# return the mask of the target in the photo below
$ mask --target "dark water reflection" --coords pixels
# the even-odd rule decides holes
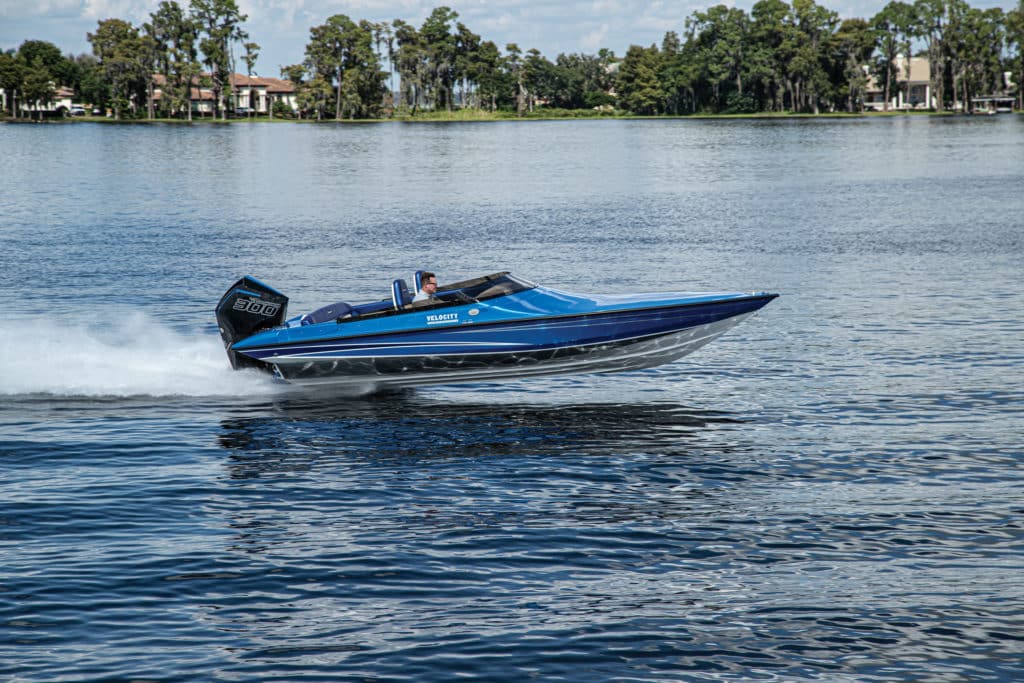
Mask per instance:
[[[1007,680],[1019,667],[1021,590],[1017,586],[1024,513],[1014,482],[991,474],[1012,466],[1018,454],[890,447],[856,457],[835,438],[807,444],[762,435],[788,428],[773,410],[759,416],[668,403],[562,404],[452,402],[452,395],[409,392],[344,401],[289,396],[210,410],[232,413],[213,427],[181,425],[176,444],[140,438],[177,413],[195,415],[188,400],[35,400],[78,427],[108,430],[91,447],[21,440],[6,470],[37,495],[5,502],[4,541],[14,545],[0,606],[5,611],[19,670],[107,677],[115,660],[138,678],[331,678],[436,679],[454,673],[485,679],[628,677],[669,680]],[[988,495],[1018,505],[978,505]],[[30,482],[48,475],[47,494]],[[53,651],[72,664],[55,667]],[[86,530],[89,544],[70,544]],[[87,636],[101,627],[102,641]]]
[[[639,666],[651,677],[685,676],[687,671],[723,678],[888,680],[920,676],[925,656],[930,678],[984,678],[1015,667],[1017,610],[1004,561],[1014,563],[1023,528],[1014,516],[986,513],[944,495],[941,511],[913,481],[891,481],[881,488],[851,476],[846,464],[816,465],[812,474],[798,462],[778,463],[746,438],[750,426],[731,415],[670,405],[462,406],[456,411],[406,394],[333,407],[284,401],[280,416],[225,422],[220,444],[232,452],[226,467],[246,498],[245,512],[229,515],[236,534],[230,551],[275,568],[265,605],[274,641],[255,646],[245,657],[264,662],[319,656],[356,672],[362,667],[401,677],[451,669],[486,678],[515,679],[530,672],[518,662],[531,661],[549,676],[575,678],[580,670],[613,677]],[[298,601],[311,609],[351,614],[359,625],[325,631],[281,617]],[[971,568],[974,604],[954,606],[959,583],[949,572],[958,563]],[[247,487],[258,481],[260,494],[253,501]],[[878,512],[863,515],[867,500]]]

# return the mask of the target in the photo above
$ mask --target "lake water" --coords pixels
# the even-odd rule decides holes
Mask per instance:
[[[994,117],[771,121],[620,121],[333,125],[0,125],[0,679],[11,681],[104,680],[657,681],[1016,681],[1024,679],[1024,266],[1024,117]],[[340,398],[286,392],[260,376],[230,372],[212,315],[218,297],[236,278],[249,273],[289,294],[293,314],[333,301],[382,299],[391,281],[421,268],[437,270],[443,283],[505,269],[546,285],[574,291],[771,290],[783,295],[753,318],[691,357],[647,371]]]

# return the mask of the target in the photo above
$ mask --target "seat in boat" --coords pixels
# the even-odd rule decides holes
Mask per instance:
[[[306,325],[315,324],[339,319],[356,315],[352,306],[344,302],[338,302],[320,308],[310,313],[303,315],[300,319],[300,325]]]
[[[395,310],[401,310],[412,303],[413,298],[404,279],[399,278],[393,281],[392,286],[392,305]]]

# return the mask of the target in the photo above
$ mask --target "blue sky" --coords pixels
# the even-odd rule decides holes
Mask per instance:
[[[455,10],[464,24],[485,39],[492,40],[504,51],[505,43],[514,42],[525,51],[535,47],[552,60],[560,53],[584,52],[590,54],[605,46],[621,57],[630,45],[659,43],[667,30],[683,33],[686,17],[719,2],[684,0],[447,0],[237,0],[241,9],[249,18],[245,25],[252,39],[262,46],[255,73],[277,77],[281,66],[301,62],[310,27],[321,23],[332,14],[346,14],[355,20],[385,21],[399,18],[419,26],[434,7],[445,4]],[[85,33],[95,30],[98,20],[117,16],[139,26],[159,4],[159,0],[0,0],[0,49],[16,48],[28,38],[51,41],[67,53],[91,52]],[[870,17],[884,6],[888,0],[818,0],[843,17]],[[968,0],[972,6],[982,8],[1000,6],[1010,10],[1017,0]],[[755,0],[730,1],[724,3],[748,10]],[[178,0],[185,8],[189,0]]]

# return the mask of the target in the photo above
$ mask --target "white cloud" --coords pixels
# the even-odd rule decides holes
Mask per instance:
[[[604,23],[597,29],[592,31],[584,36],[581,41],[581,46],[584,52],[596,52],[607,45],[607,38],[609,31],[609,25]]]
[[[38,0],[34,2],[27,2],[23,0],[0,0],[0,18],[7,19],[36,16],[65,16],[78,14],[82,4],[82,0]]]
[[[83,17],[97,21],[109,18],[120,18],[135,23],[148,18],[149,14],[157,9],[159,4],[158,0],[83,0],[81,4]]]
[[[598,16],[621,13],[623,9],[623,4],[617,0],[594,0],[590,8],[591,16]]]

